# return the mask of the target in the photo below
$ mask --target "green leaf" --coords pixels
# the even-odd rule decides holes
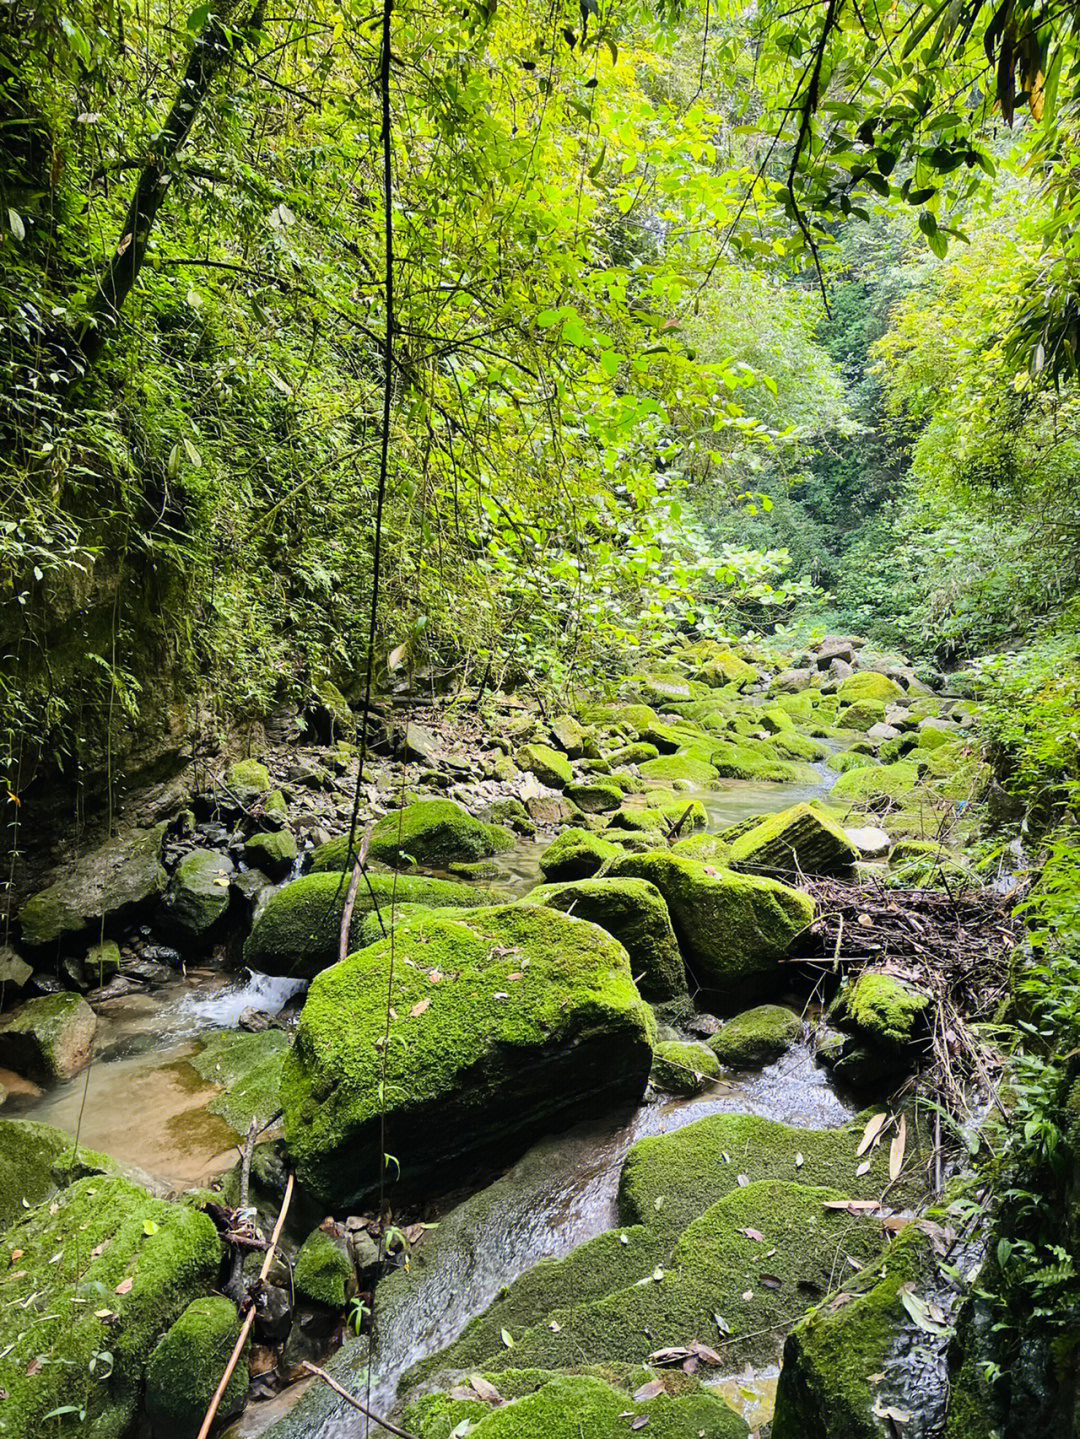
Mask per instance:
[[[24,223],[19,213],[14,208],[9,207],[7,212],[9,225],[11,232],[17,241],[24,241],[26,232]]]
[[[549,309],[541,312],[536,318],[535,322],[539,328],[544,329],[550,328],[559,323],[562,317],[561,310]]]
[[[596,158],[588,172],[590,178],[595,179],[599,176],[603,167],[606,157],[607,142],[605,141],[601,146],[600,150]]]

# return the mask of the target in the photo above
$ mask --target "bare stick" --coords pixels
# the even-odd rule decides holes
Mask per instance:
[[[342,916],[339,940],[339,961],[343,960],[347,955],[350,930],[360,879],[365,867],[374,821],[366,829],[354,867]]]
[[[241,1356],[254,1321],[256,1311],[253,1304],[244,1319],[240,1332],[229,1361],[212,1399],[196,1439],[207,1439],[221,1402]],[[288,1178],[282,1205],[259,1275],[260,1285],[264,1282],[272,1264],[284,1225],[294,1189],[295,1177],[291,1171]]]
[[[243,1151],[239,1189],[239,1210],[244,1211],[248,1206],[250,1179],[250,1173],[254,1147],[259,1128],[257,1115],[252,1115]],[[244,1254],[242,1248],[237,1248],[234,1253],[229,1279],[224,1290],[238,1304],[243,1296],[243,1274]]]
[[[378,1415],[348,1391],[323,1369],[305,1360],[302,1367],[310,1373],[324,1382],[349,1404],[368,1418],[398,1437],[398,1439],[416,1439],[413,1435]]]

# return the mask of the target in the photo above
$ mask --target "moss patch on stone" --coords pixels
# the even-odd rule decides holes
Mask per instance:
[[[382,817],[373,828],[368,853],[370,861],[403,868],[411,863],[432,867],[443,867],[452,861],[472,861],[488,858],[513,847],[513,836],[502,827],[476,819],[461,806],[451,800],[422,800]],[[320,846],[313,852],[312,871],[317,872],[351,870],[355,857],[350,858],[348,835],[343,835]]]
[[[905,698],[906,692],[898,683],[887,676],[874,671],[859,671],[841,680],[837,690],[838,697],[842,703],[849,704],[863,700],[872,700],[884,703],[890,703]]]
[[[0,1063],[42,1085],[49,1085],[71,1077],[82,1069],[90,1058],[97,1022],[95,1013],[81,996],[73,993],[58,993],[31,999],[0,1019]]]
[[[238,1135],[246,1133],[252,1118],[257,1118],[261,1128],[280,1110],[279,1090],[281,1069],[289,1044],[288,1036],[280,1029],[272,1028],[259,1034],[230,1030],[215,1032],[202,1037],[202,1049],[186,1061],[204,1081],[223,1086],[224,1092],[213,1099],[207,1106],[210,1112],[223,1118]]]
[[[228,910],[230,899],[230,883],[236,868],[227,856],[207,849],[196,849],[185,855],[178,865],[173,877],[167,901],[170,919],[190,937],[197,938],[207,933]]]
[[[784,1006],[762,1005],[735,1016],[708,1040],[708,1046],[721,1063],[732,1068],[753,1068],[774,1062],[801,1037],[802,1023],[798,1015]]]
[[[146,1411],[159,1439],[195,1439],[239,1336],[240,1322],[233,1302],[221,1296],[207,1296],[193,1301],[158,1343],[150,1356],[146,1378]],[[243,1356],[233,1373],[217,1412],[224,1420],[242,1411],[249,1386],[247,1358]]]
[[[26,1120],[0,1119],[0,1231],[24,1217],[28,1211],[53,1195],[59,1187],[89,1173],[112,1171],[115,1167],[112,1161],[85,1149],[76,1150],[72,1138],[60,1130],[48,1125]]]
[[[707,1088],[712,1080],[720,1077],[720,1064],[714,1052],[704,1043],[670,1040],[659,1043],[655,1049],[651,1075],[652,1083],[665,1092],[687,1096],[696,1094]]]
[[[245,843],[244,851],[247,862],[255,866],[271,877],[281,877],[289,872],[299,853],[296,839],[287,829],[275,831],[261,831],[251,835]]]
[[[682,857],[715,867],[725,867],[730,853],[730,843],[719,835],[703,833],[682,837],[671,845],[671,852]]]
[[[659,751],[655,745],[640,741],[619,747],[608,752],[606,756],[609,763],[614,766],[631,765],[638,765],[659,757]]]
[[[466,917],[412,918],[395,932],[390,1042],[382,1055],[391,950],[386,939],[321,972],[312,985],[283,1074],[281,1089],[288,1145],[303,1185],[324,1204],[344,1206],[370,1193],[379,1178],[382,1113],[386,1116],[385,1148],[397,1158],[404,1182],[438,1171],[443,1182],[452,1167],[522,1146],[546,1127],[599,1103],[639,1098],[647,1076],[655,1024],[633,983],[626,951],[598,927],[537,906],[517,904],[477,910]]]
[[[875,765],[877,762],[873,755],[854,749],[849,749],[831,753],[826,761],[827,767],[841,774],[845,773],[849,770]]]
[[[834,803],[845,802],[854,805],[864,805],[883,800],[898,800],[910,793],[917,785],[919,776],[917,766],[907,761],[898,761],[889,765],[853,768],[841,775],[831,791],[831,797]]]
[[[862,974],[856,981],[841,991],[830,1012],[830,1018],[844,1027],[860,1032],[875,1042],[896,1049],[903,1049],[915,1038],[923,1026],[930,1001],[928,995],[892,975],[872,972]]]
[[[680,781],[688,785],[706,787],[713,785],[719,779],[719,772],[708,760],[685,754],[662,755],[639,765],[640,773],[646,778],[665,782]]]
[[[523,747],[517,756],[517,761],[521,768],[534,774],[541,783],[555,789],[562,789],[573,780],[573,769],[568,759],[553,748],[540,744],[530,744]]]
[[[565,786],[564,794],[586,814],[593,814],[610,812],[619,808],[623,800],[623,787],[613,779],[596,778],[590,782],[572,782]]]
[[[654,794],[649,796],[652,803],[643,807],[624,804],[611,818],[608,828],[647,832],[655,831],[665,834],[681,821],[680,835],[704,828],[708,818],[704,805],[699,800],[673,799],[657,803],[658,796]]]
[[[769,816],[764,820],[736,838],[731,844],[730,863],[732,868],[754,872],[829,874],[841,873],[851,868],[859,856],[841,827],[819,810],[803,803]]]
[[[321,1228],[313,1231],[304,1242],[297,1255],[294,1273],[294,1282],[297,1294],[303,1299],[339,1310],[344,1308],[355,1280],[354,1268],[343,1246]]]
[[[579,827],[571,827],[560,834],[540,855],[539,868],[548,881],[572,881],[593,877],[607,860],[614,858],[620,851],[607,840]]]

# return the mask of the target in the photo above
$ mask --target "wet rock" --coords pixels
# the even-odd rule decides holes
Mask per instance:
[[[697,1013],[685,1020],[685,1028],[690,1032],[706,1039],[717,1033],[721,1029],[723,1021],[715,1015],[704,1013]]]
[[[209,1296],[194,1300],[160,1340],[151,1354],[146,1373],[146,1409],[155,1439],[195,1439],[240,1332],[240,1323],[234,1303],[222,1296]],[[217,1411],[224,1420],[242,1411],[247,1397],[249,1380],[246,1356],[241,1356]]]
[[[866,732],[868,739],[876,743],[882,743],[901,739],[901,731],[888,723],[879,722],[870,726]]]
[[[589,782],[577,782],[566,785],[565,796],[575,804],[586,814],[594,814],[612,812],[618,809],[623,801],[623,791],[618,784],[599,778]]]
[[[83,1068],[90,1058],[98,1018],[83,998],[77,994],[63,993],[30,1000],[9,1014],[0,1018],[0,1064],[40,1084],[47,1085],[71,1077]]]
[[[775,676],[770,683],[770,692],[775,694],[796,693],[809,688],[813,679],[813,672],[808,668],[787,670]]]
[[[584,729],[574,717],[568,714],[563,714],[552,720],[550,727],[556,742],[570,759],[581,757],[586,733]]]
[[[236,867],[228,856],[205,849],[197,849],[184,856],[174,874],[165,906],[169,918],[189,939],[204,937],[228,910],[230,899],[230,883]]]
[[[507,904],[462,916],[421,916],[404,922],[395,933],[395,954],[423,953],[415,967],[395,964],[393,1042],[381,1053],[387,979],[391,941],[385,940],[321,973],[313,983],[281,1078],[286,1138],[302,1186],[327,1207],[351,1207],[377,1188],[382,1152],[395,1154],[403,1185],[445,1184],[481,1159],[523,1148],[541,1130],[601,1105],[639,1099],[651,1063],[652,1016],[636,992],[625,951],[602,930],[539,907]],[[385,1065],[385,1103],[378,1100]]]
[[[280,1110],[279,1087],[284,1058],[289,1048],[289,1037],[277,1026],[268,1026],[266,1030],[257,1033],[228,1030],[212,1032],[202,1037],[200,1049],[186,1061],[203,1081],[221,1086],[223,1092],[209,1101],[206,1108],[209,1113],[220,1116],[238,1134],[246,1133],[253,1117],[264,1127]]]
[[[720,1065],[715,1055],[706,1045],[699,1042],[685,1042],[673,1039],[662,1041],[656,1045],[650,1079],[656,1087],[666,1092],[686,1096],[698,1094],[709,1087],[712,1081],[720,1077]]]
[[[295,837],[286,828],[276,831],[256,832],[246,842],[244,848],[245,860],[260,869],[271,878],[280,879],[290,872],[299,852]]]
[[[89,985],[100,989],[111,979],[118,975],[121,967],[121,951],[116,941],[106,940],[88,950],[84,963],[84,974]]]
[[[326,769],[319,765],[308,762],[295,765],[288,771],[287,779],[290,784],[313,791],[320,791],[332,788],[331,778]]]
[[[1,946],[0,951],[0,990],[10,993],[11,990],[21,990],[26,986],[33,973],[33,969],[11,946]]]
[[[30,945],[45,945],[68,936],[82,935],[90,929],[127,920],[146,910],[165,890],[168,876],[160,860],[166,825],[165,821],[153,828],[113,840],[71,865],[60,879],[28,900],[18,912],[23,941]]]
[[[553,882],[586,879],[596,875],[606,861],[614,858],[621,853],[619,848],[605,839],[579,827],[571,827],[560,834],[540,855],[539,867],[546,879]]]
[[[537,825],[545,828],[559,825],[580,816],[581,812],[573,802],[560,796],[532,795],[525,800],[525,806],[531,820]]]
[[[738,1069],[753,1068],[776,1062],[802,1035],[802,1021],[795,1012],[783,1006],[763,1005],[734,1016],[708,1041],[708,1047],[723,1065]]]
[[[864,1039],[893,1050],[903,1050],[923,1034],[930,1004],[929,996],[905,981],[887,973],[865,972],[856,980],[842,989],[830,1009],[829,1021],[854,1032]]]
[[[88,1003],[96,1009],[107,1004],[111,1001],[121,999],[131,994],[144,992],[145,986],[141,981],[132,976],[121,974],[113,976],[106,985],[89,990],[85,996]]]
[[[522,769],[535,775],[541,783],[553,789],[562,790],[573,780],[573,770],[566,757],[548,746],[534,743],[524,746],[517,756],[518,762]]]
[[[405,867],[412,863],[440,868],[453,861],[477,861],[513,848],[513,838],[504,828],[478,820],[455,801],[441,799],[420,801],[385,816],[377,822],[372,831],[368,852],[370,861]],[[348,834],[317,848],[312,857],[312,869],[316,872],[351,869]]]
[[[839,700],[848,705],[861,701],[875,701],[885,704],[903,700],[906,692],[900,684],[886,675],[870,669],[861,670],[842,681],[838,690]]]
[[[297,1296],[303,1301],[342,1311],[357,1289],[356,1276],[345,1226],[328,1219],[309,1235],[298,1252],[294,1273],[294,1283]]]
[[[545,906],[598,925],[622,944],[629,957],[631,969],[642,995],[650,999],[666,1000],[686,991],[686,980],[682,959],[665,902],[656,887],[644,879],[620,878],[601,878],[542,885],[530,892],[525,902]]]
[[[254,911],[261,896],[272,887],[272,880],[260,869],[248,869],[233,876],[232,889],[240,895],[245,903]]]
[[[504,797],[494,801],[483,809],[479,817],[489,823],[506,826],[518,834],[529,837],[535,836],[536,826],[523,803],[518,799],[511,797]]]
[[[264,1343],[273,1344],[281,1343],[288,1335],[292,1320],[292,1300],[289,1288],[266,1282],[258,1292],[255,1302],[256,1312],[254,1331],[256,1338]]]
[[[170,967],[155,960],[135,955],[122,958],[122,977],[135,982],[141,987],[145,985],[151,988],[159,988],[172,982],[175,977],[174,971]]]
[[[257,803],[261,796],[269,792],[271,787],[269,773],[265,765],[253,759],[245,759],[232,764],[226,774],[226,785],[232,796],[241,807],[246,809]]]
[[[905,759],[891,764],[852,768],[841,775],[831,791],[831,799],[837,804],[863,805],[881,801],[900,799],[915,788],[919,778],[917,766]]]
[[[807,804],[799,804],[769,817],[734,839],[730,847],[729,863],[731,868],[750,872],[775,873],[837,874],[849,870],[858,858],[858,853],[841,827],[823,813]]]

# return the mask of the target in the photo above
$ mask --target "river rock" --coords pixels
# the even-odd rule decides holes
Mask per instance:
[[[784,671],[774,677],[769,687],[772,694],[796,693],[809,688],[813,680],[813,672],[808,668],[801,668]]]
[[[60,993],[30,1000],[9,1014],[0,1018],[0,1064],[42,1085],[48,1085],[71,1077],[82,1069],[90,1058],[97,1025],[96,1015],[80,994]]]
[[[289,873],[298,856],[298,846],[295,838],[286,828],[273,831],[262,831],[251,835],[245,843],[244,852],[245,860],[271,878],[283,878]]]
[[[574,782],[567,785],[564,792],[567,798],[586,814],[596,814],[613,812],[619,808],[623,801],[623,790],[618,784],[601,778],[597,778],[590,782]]]
[[[877,972],[865,972],[856,980],[842,989],[830,1009],[829,1021],[860,1035],[864,1039],[892,1050],[903,1050],[923,1033],[930,1004],[929,996],[909,983],[889,974]]]
[[[735,838],[732,843],[728,862],[733,869],[751,872],[774,873],[838,874],[849,870],[860,856],[841,827],[825,814],[804,802],[767,818]]]
[[[742,1069],[758,1067],[775,1062],[802,1036],[802,1021],[795,1012],[783,1006],[763,1005],[734,1016],[708,1040],[708,1047],[721,1063],[730,1068]]]
[[[551,721],[550,728],[557,744],[571,759],[581,757],[586,733],[577,720],[569,714],[561,714]]]
[[[344,1225],[328,1220],[307,1237],[297,1255],[294,1273],[295,1292],[301,1300],[337,1310],[343,1310],[357,1288],[356,1274]]]
[[[0,947],[0,993],[10,992],[10,990],[22,990],[33,975],[33,967],[22,958],[13,948],[7,945]]]
[[[901,731],[894,726],[884,722],[880,722],[872,725],[866,730],[867,738],[873,742],[883,744],[887,741],[895,741],[901,739]]]
[[[190,939],[201,938],[223,917],[229,908],[231,880],[236,868],[228,856],[204,849],[196,849],[183,857],[176,869],[165,904],[169,919]]]
[[[263,795],[268,793],[271,787],[269,772],[266,766],[258,761],[250,758],[241,760],[233,764],[226,773],[226,785],[232,796],[241,807],[246,809],[257,803]]]
[[[669,1093],[690,1097],[704,1091],[720,1076],[720,1064],[712,1050],[703,1043],[672,1039],[660,1041],[655,1048],[650,1079],[655,1087]]]
[[[573,780],[573,770],[567,758],[548,746],[536,743],[523,746],[516,759],[522,769],[535,775],[541,783],[553,789],[562,790]]]
[[[28,1212],[54,1195],[58,1188],[89,1173],[113,1167],[112,1162],[86,1149],[74,1150],[70,1135],[52,1126],[28,1120],[0,1119],[0,1232],[26,1216]]]
[[[490,857],[513,847],[513,837],[504,828],[474,818],[467,810],[451,799],[421,800],[384,816],[373,827],[368,852],[371,861],[406,867],[411,863],[442,868],[451,862],[468,862]],[[351,869],[348,834],[316,848],[311,861],[314,872]]]
[[[287,1142],[303,1187],[330,1208],[349,1207],[378,1188],[382,1152],[390,1152],[405,1184],[450,1187],[453,1175],[487,1157],[505,1159],[545,1129],[606,1105],[639,1100],[648,1075],[654,1026],[649,1008],[636,992],[625,950],[598,927],[536,906],[518,904],[478,910],[466,917],[415,917],[395,932],[390,1043],[382,1053],[391,947],[386,939],[317,975],[300,1018],[295,1045],[285,1062],[281,1090]]]
[[[619,848],[605,839],[579,827],[572,827],[563,831],[540,855],[539,867],[546,879],[554,882],[586,879],[595,875],[607,861],[622,853]]]
[[[904,700],[906,692],[900,684],[886,675],[870,669],[863,669],[842,681],[837,692],[842,703],[850,705],[860,701],[877,701],[884,705]]]
[[[166,888],[168,877],[160,859],[166,826],[164,822],[150,829],[112,840],[70,866],[62,878],[28,900],[18,911],[23,940],[28,945],[44,945],[68,936],[81,935],[104,922],[109,924],[131,919],[146,909]]]
[[[748,994],[760,993],[779,982],[778,963],[796,936],[813,921],[813,903],[809,897],[773,879],[719,870],[662,851],[613,859],[608,872],[612,876],[648,879],[665,898],[684,960],[701,987],[730,1007]]]
[[[666,1000],[686,992],[686,979],[681,956],[665,901],[654,885],[643,879],[625,878],[599,878],[538,886],[526,898],[526,903],[546,906],[598,925],[617,940],[627,951],[632,971],[642,995],[651,1000]]]
[[[155,1346],[147,1366],[145,1403],[154,1439],[195,1439],[241,1330],[235,1304],[224,1296],[207,1296],[194,1300]],[[218,1409],[219,1418],[229,1418],[244,1409],[249,1383],[247,1356],[243,1354],[234,1371]]]

